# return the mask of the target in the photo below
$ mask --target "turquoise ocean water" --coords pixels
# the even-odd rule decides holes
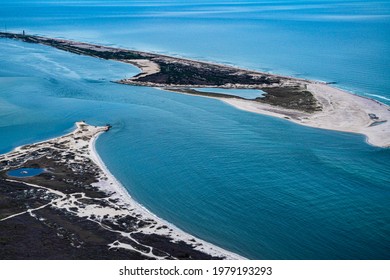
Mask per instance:
[[[110,81],[134,75],[139,70],[129,65],[74,55],[47,47],[1,39],[0,47],[0,152],[4,153],[17,146],[61,135],[73,129],[74,122],[83,119],[92,124],[112,124],[114,129],[98,138],[97,150],[111,171],[124,185],[133,197],[153,212],[184,230],[208,241],[249,258],[262,259],[390,259],[390,150],[373,147],[365,143],[364,136],[304,127],[279,119],[240,111],[216,100],[161,91],[156,89],[118,85]],[[0,12],[0,29],[31,33],[156,52],[230,64],[253,69],[314,79],[338,82],[337,86],[390,105],[390,3],[386,1],[162,1],[39,1],[3,0]]]

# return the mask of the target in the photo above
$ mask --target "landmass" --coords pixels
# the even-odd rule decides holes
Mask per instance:
[[[243,259],[238,255],[224,250],[188,234],[153,215],[133,200],[122,186],[110,173],[96,153],[94,143],[99,135],[109,130],[109,126],[92,126],[79,121],[75,130],[66,135],[38,143],[22,146],[0,157],[0,259],[209,259]],[[41,168],[45,171],[37,176],[25,177],[12,177],[7,172],[22,168]]]
[[[198,95],[206,97],[218,99],[239,109],[256,113],[269,115],[285,119],[302,125],[325,129],[363,134],[371,145],[382,147],[390,147],[390,110],[388,106],[375,100],[352,94],[333,87],[327,83],[277,75],[214,63],[200,61],[152,53],[104,46],[61,39],[49,38],[41,36],[12,33],[0,32],[0,37],[19,40],[26,42],[46,45],[80,55],[85,55],[128,63],[140,68],[141,72],[133,77],[116,81],[118,83],[139,86],[155,87],[184,94]],[[201,87],[235,89],[258,89],[264,91],[265,95],[252,99],[248,99],[233,95],[197,91]]]

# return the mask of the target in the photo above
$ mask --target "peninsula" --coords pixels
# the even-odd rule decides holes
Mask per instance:
[[[362,134],[366,136],[367,142],[375,146],[384,147],[390,147],[390,110],[388,106],[375,100],[352,94],[333,87],[326,83],[271,74],[224,65],[181,58],[151,53],[103,46],[60,39],[48,38],[40,36],[0,32],[0,37],[19,40],[26,42],[46,45],[80,55],[85,55],[128,63],[140,68],[141,72],[136,76],[116,82],[131,85],[155,87],[180,93],[198,95],[218,99],[239,109],[256,113],[269,115],[285,119],[306,126]],[[205,87],[214,88],[263,90],[265,95],[252,99],[248,99],[233,95],[208,92],[202,92],[196,89]]]
[[[89,125],[84,122],[78,122],[75,130],[69,134],[42,142],[19,147],[8,153],[0,156],[0,259],[242,259],[240,255],[233,254],[190,235],[156,217],[134,201],[103,164],[95,150],[94,142],[101,133],[109,130],[109,126],[98,127]],[[34,176],[15,176],[10,172],[21,169],[42,170],[42,173]]]

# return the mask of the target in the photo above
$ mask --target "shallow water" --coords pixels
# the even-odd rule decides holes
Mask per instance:
[[[82,119],[96,125],[112,124],[113,128],[97,140],[97,150],[111,171],[126,187],[134,198],[158,215],[197,236],[250,258],[264,259],[389,259],[390,245],[390,150],[372,147],[365,143],[363,136],[304,127],[279,119],[240,111],[217,100],[179,94],[148,88],[121,85],[109,82],[136,74],[139,70],[129,65],[74,55],[45,47],[0,39],[0,152],[6,152],[17,146],[58,136],[72,130],[75,122]],[[0,16],[10,29],[66,38],[190,57],[237,65],[248,68],[329,81],[337,81],[339,86],[390,104],[389,41],[389,4],[385,2],[349,1],[279,1],[275,2],[251,1],[238,5],[234,2],[219,2],[139,1],[130,3],[123,1],[38,1],[4,1]]]
[[[195,88],[195,90],[203,92],[216,93],[226,94],[234,96],[237,96],[248,99],[254,99],[262,96],[266,93],[265,92],[261,90],[247,89],[234,89],[214,88]]]

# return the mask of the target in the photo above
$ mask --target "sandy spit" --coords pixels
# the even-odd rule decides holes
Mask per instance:
[[[183,241],[192,244],[196,243],[195,249],[206,253],[213,256],[220,256],[226,259],[234,260],[245,259],[244,257],[221,248],[191,235],[185,232],[168,222],[155,215],[133,199],[125,188],[112,174],[108,169],[96,151],[96,146],[95,144],[98,137],[102,132],[98,132],[91,140],[89,145],[90,157],[100,168],[102,172],[101,178],[99,182],[94,185],[98,187],[102,190],[113,193],[112,198],[117,198],[126,206],[130,209],[132,209],[132,214],[138,214],[142,216],[142,219],[151,219],[157,222],[158,225],[155,228],[166,225],[167,227],[164,234],[168,235],[176,241]],[[162,234],[161,230],[157,232],[153,229],[146,229],[142,232],[147,233],[151,233]],[[196,242],[188,242],[191,240],[196,240]],[[170,229],[174,230],[171,232],[168,230]]]
[[[317,128],[347,132],[362,134],[366,136],[366,141],[373,146],[384,147],[390,147],[390,107],[375,100],[349,93],[322,83],[306,83],[307,88],[316,98],[323,108],[322,111],[311,114],[287,109],[253,101],[236,99],[217,98],[230,105],[242,110],[260,114],[263,114],[286,119],[298,124]]]

